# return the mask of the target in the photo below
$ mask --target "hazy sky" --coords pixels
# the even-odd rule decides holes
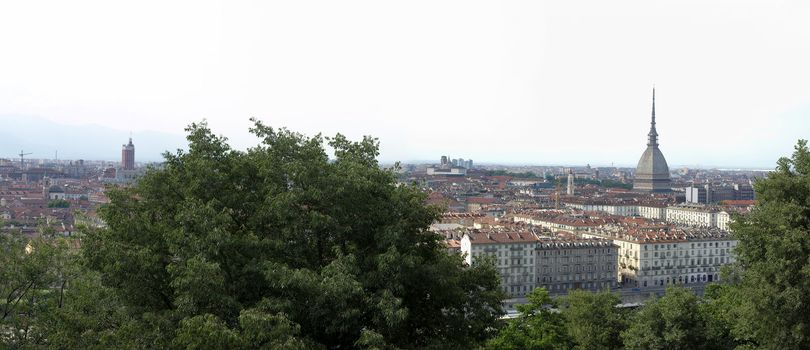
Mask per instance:
[[[771,166],[779,156],[790,154],[797,138],[810,138],[810,1],[495,1],[202,1],[26,1],[0,2],[0,115],[32,115],[65,124],[93,124],[134,132],[156,131],[180,134],[186,124],[206,118],[214,130],[229,137],[237,148],[256,143],[247,132],[250,116],[308,134],[341,132],[355,138],[368,134],[381,138],[383,161],[437,159],[444,154],[484,162],[552,164],[635,164],[646,146],[652,84],[657,88],[657,113],[661,147],[670,165]],[[115,157],[122,142],[110,146]]]

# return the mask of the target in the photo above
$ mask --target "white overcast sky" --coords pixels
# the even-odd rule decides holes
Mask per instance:
[[[69,125],[95,124],[137,133],[150,130],[180,134],[186,124],[206,118],[215,131],[229,137],[239,149],[256,143],[247,132],[250,116],[308,134],[340,132],[354,138],[369,134],[381,139],[383,160],[432,160],[444,155],[498,163],[633,165],[644,150],[649,119],[651,86],[656,85],[658,128],[662,150],[671,165],[773,166],[777,157],[789,154],[797,139],[810,137],[810,1],[524,1],[300,1],[44,1],[0,1],[0,115],[36,116]]]

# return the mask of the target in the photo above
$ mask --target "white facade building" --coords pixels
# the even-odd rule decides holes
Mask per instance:
[[[725,232],[715,229],[677,229],[670,231],[630,231],[625,228],[615,227],[595,230],[582,236],[611,239],[619,248],[619,273],[622,284],[638,288],[659,287],[671,284],[692,284],[719,281],[721,266],[735,261],[733,250],[738,243]]]
[[[429,167],[425,170],[427,175],[434,175],[455,176],[465,176],[467,171],[466,168],[454,166],[455,167]]]
[[[699,227],[705,227],[709,228],[713,227],[717,227],[717,210],[711,209],[711,208],[699,205],[680,205],[676,206],[671,206],[666,209],[666,221],[679,225]]]
[[[717,227],[722,230],[725,231],[729,231],[729,227],[728,226],[731,221],[731,214],[725,211],[721,211],[717,213]]]
[[[666,207],[661,206],[639,205],[637,208],[638,215],[649,219],[662,220],[666,220]]]

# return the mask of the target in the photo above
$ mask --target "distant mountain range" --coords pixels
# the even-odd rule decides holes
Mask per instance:
[[[114,161],[120,160],[122,145],[128,142],[129,132],[96,125],[67,125],[37,117],[0,115],[0,158],[17,159],[21,150],[32,154],[25,157],[32,159],[54,159],[57,150],[59,159],[109,160]],[[159,161],[163,159],[161,154],[168,150],[174,151],[179,148],[188,148],[184,135],[148,131],[131,133],[136,150],[135,158],[137,162]]]

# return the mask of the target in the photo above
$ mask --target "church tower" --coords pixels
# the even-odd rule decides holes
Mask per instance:
[[[653,88],[652,104],[651,125],[648,135],[647,147],[645,151],[642,155],[637,166],[635,174],[633,189],[640,192],[671,192],[671,182],[669,170],[666,160],[664,156],[658,147],[658,134],[656,130],[655,111],[655,89]]]
[[[131,136],[129,139],[129,143],[122,145],[121,168],[124,170],[135,170],[135,162],[134,158],[135,154],[135,148]]]

